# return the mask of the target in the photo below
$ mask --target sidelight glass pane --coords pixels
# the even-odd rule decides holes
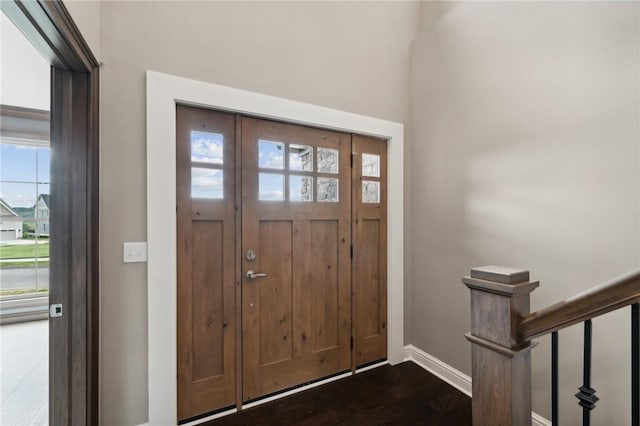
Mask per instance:
[[[380,203],[380,182],[376,181],[362,181],[362,203]]]
[[[333,149],[321,148],[317,148],[318,158],[318,172],[323,173],[327,173],[338,174],[338,151]]]
[[[313,148],[309,146],[290,144],[289,147],[289,169],[296,171],[306,171],[313,172]]]
[[[222,199],[224,194],[223,187],[223,170],[215,169],[192,167],[191,172],[191,197],[199,199]]]
[[[362,176],[373,177],[380,177],[380,156],[373,154],[368,154],[364,153],[362,156]]]
[[[280,174],[266,173],[259,173],[259,201],[284,201],[284,175]]]
[[[191,161],[215,164],[223,164],[223,135],[216,133],[210,133],[198,131],[191,131]]]
[[[338,178],[327,178],[317,177],[317,184],[318,202],[339,202],[338,185]]]
[[[281,170],[284,169],[284,143],[263,140],[259,140],[259,159],[258,163],[260,168],[277,169]]]
[[[308,202],[313,201],[313,178],[310,176],[302,176],[290,175],[289,200],[292,201],[301,201]]]

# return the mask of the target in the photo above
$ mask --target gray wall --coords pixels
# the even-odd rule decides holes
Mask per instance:
[[[101,61],[101,43],[100,39],[101,17],[101,2],[93,0],[66,0],[64,3],[82,35],[96,58]]]
[[[469,374],[469,347],[461,335],[469,329],[468,291],[458,281],[473,265],[498,264],[528,268],[543,285],[533,294],[532,309],[538,309],[640,265],[639,56],[638,3],[518,3],[514,2],[424,3],[420,37],[409,47],[420,26],[420,6],[414,3],[240,3],[108,2],[69,8],[98,57],[106,63],[102,71],[101,296],[101,418],[104,425],[130,425],[146,421],[146,265],[121,264],[122,241],[146,240],[145,100],[144,71],[150,69],[407,123],[407,234],[405,340]],[[628,312],[595,321],[594,385],[603,399],[594,413],[594,424],[628,424],[628,401],[621,397],[629,388]],[[580,382],[580,329],[575,327],[561,334],[563,423],[578,423],[574,394]],[[548,416],[548,338],[534,350],[534,410]]]
[[[100,405],[102,424],[119,426],[143,423],[147,418],[147,331],[146,264],[122,264],[122,242],[146,240],[145,97],[145,71],[149,69],[405,123],[409,117],[409,47],[419,28],[421,6],[416,3],[330,3],[110,2],[101,5],[100,59],[104,62],[101,77],[101,363],[101,386]]]
[[[412,48],[412,173],[412,248],[408,253],[413,256],[413,344],[462,371],[470,373],[469,345],[462,336],[469,328],[469,295],[459,279],[474,266],[496,264],[529,269],[542,286],[532,294],[532,309],[539,309],[640,266],[639,59],[639,2],[470,2],[425,4],[422,33]],[[592,416],[594,424],[629,425],[629,311],[594,321],[594,385],[602,399]],[[561,424],[578,424],[578,410],[574,395],[581,382],[581,327],[575,327],[561,334]],[[549,416],[549,341],[543,337],[533,356],[534,410]]]

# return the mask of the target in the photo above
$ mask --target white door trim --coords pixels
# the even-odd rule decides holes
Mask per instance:
[[[148,300],[148,395],[149,425],[169,425],[177,422],[176,262],[176,103],[196,105],[300,124],[380,137],[388,139],[388,189],[388,232],[388,359],[391,364],[402,362],[404,342],[403,269],[404,265],[403,242],[403,225],[404,128],[403,124],[213,84],[147,70],[147,224],[148,246],[147,284]]]

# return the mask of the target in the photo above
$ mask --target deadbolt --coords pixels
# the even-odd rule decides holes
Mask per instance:
[[[246,254],[246,259],[252,261],[256,259],[256,253],[252,250],[248,250]]]

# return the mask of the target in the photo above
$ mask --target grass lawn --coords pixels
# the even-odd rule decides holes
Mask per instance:
[[[26,261],[24,262],[0,262],[0,269],[4,269],[23,268],[29,267],[33,268],[37,265],[34,261]],[[49,268],[49,260],[46,261],[40,261],[37,263],[38,268]]]
[[[37,293],[48,293],[49,289],[38,289],[38,290],[31,288],[33,289],[18,289],[4,290],[0,290],[0,296],[7,296]]]
[[[35,244],[23,245],[12,245],[0,246],[0,259],[36,258],[36,245]],[[37,246],[37,258],[49,257],[49,243],[40,241]]]

